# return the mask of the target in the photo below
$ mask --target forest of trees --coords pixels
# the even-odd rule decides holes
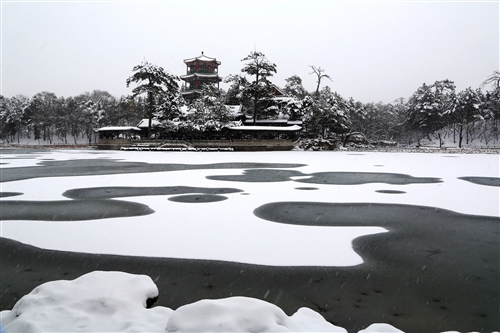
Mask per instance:
[[[438,139],[441,144],[447,135],[461,147],[476,138],[485,144],[498,141],[500,132],[500,72],[496,71],[484,81],[483,88],[469,88],[457,92],[453,81],[444,80],[422,85],[408,98],[400,98],[391,103],[364,103],[341,96],[327,85],[321,86],[321,78],[331,79],[320,67],[310,66],[318,79],[316,90],[310,93],[303,87],[301,78],[295,75],[288,78],[282,89],[290,98],[277,101],[273,99],[270,79],[276,71],[276,65],[272,63],[260,52],[251,52],[243,61],[242,73],[227,76],[225,80],[230,85],[227,91],[208,86],[204,88],[199,98],[189,102],[183,100],[177,77],[152,64],[146,62],[133,68],[134,74],[123,83],[137,85],[130,96],[116,97],[105,91],[96,90],[72,97],[59,97],[50,92],[40,92],[31,97],[19,95],[9,98],[0,95],[0,140],[9,143],[19,142],[23,139],[42,140],[50,145],[56,137],[61,142],[70,144],[84,137],[90,143],[96,129],[106,126],[136,126],[140,120],[145,118],[154,119],[161,123],[165,131],[177,131],[181,130],[213,132],[235,124],[228,109],[224,105],[243,105],[248,115],[255,119],[271,119],[281,112],[289,115],[291,120],[303,120],[303,135],[307,137],[328,137],[333,134],[342,137],[358,131],[371,140],[388,140],[414,144],[423,138]],[[180,112],[183,105],[187,106],[187,112]]]

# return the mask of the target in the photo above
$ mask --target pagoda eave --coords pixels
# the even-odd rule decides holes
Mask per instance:
[[[217,79],[218,81],[222,81],[222,78],[215,73],[213,74],[208,74],[192,73],[194,74],[189,74],[181,76],[180,75],[180,79],[185,80],[193,80],[197,78],[204,78]]]
[[[188,64],[198,62],[196,61],[205,62],[214,62],[214,61],[218,64],[216,65],[221,65],[221,62],[216,60],[216,58],[212,58],[208,57],[203,54],[201,56],[184,60],[184,63],[188,65]]]

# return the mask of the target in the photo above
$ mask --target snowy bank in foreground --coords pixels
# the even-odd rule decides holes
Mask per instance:
[[[131,332],[156,332],[160,331],[173,332],[331,332],[346,332],[346,330],[328,323],[321,315],[307,308],[301,308],[293,316],[288,316],[279,308],[267,302],[247,297],[235,297],[217,300],[204,300],[181,307],[176,311],[163,307],[146,308],[148,300],[158,296],[158,289],[149,276],[131,274],[120,272],[108,272],[96,271],[82,276],[72,281],[52,281],[41,285],[25,296],[9,311],[1,311],[1,323],[6,332]]]
[[[115,272],[94,271],[71,281],[63,280],[48,282],[41,285],[17,302],[13,309],[0,312],[0,331],[9,333],[18,332],[194,332],[348,332],[343,328],[330,324],[319,314],[308,308],[303,307],[291,316],[286,315],[281,309],[271,303],[248,297],[233,297],[215,300],[203,300],[180,307],[176,311],[162,306],[148,308],[158,295],[158,289],[149,276]],[[402,331],[388,324],[375,323],[358,333],[401,333]]]

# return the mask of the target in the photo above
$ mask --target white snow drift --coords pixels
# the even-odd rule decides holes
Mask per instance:
[[[303,307],[291,316],[286,315],[279,307],[267,302],[249,297],[233,297],[216,300],[203,300],[180,307],[176,311],[162,306],[146,308],[147,300],[158,296],[158,289],[149,276],[119,272],[94,271],[71,281],[63,280],[48,282],[41,285],[17,302],[13,309],[0,312],[0,331],[9,333],[22,332],[159,332],[348,332],[343,328],[329,323],[319,314],[308,308]],[[388,324],[375,323],[358,333],[401,333],[404,332]]]
[[[165,307],[146,308],[146,300],[158,296],[158,289],[150,277],[142,275],[133,275],[128,273],[95,271],[82,276],[72,281],[55,281],[42,284],[20,300],[13,309],[1,312],[3,329],[7,332],[120,332],[300,332],[346,332],[346,330],[328,323],[321,315],[307,308],[301,308],[291,316],[287,316],[280,308],[261,300],[244,297],[235,297],[217,300],[204,300],[180,307],[175,311]]]

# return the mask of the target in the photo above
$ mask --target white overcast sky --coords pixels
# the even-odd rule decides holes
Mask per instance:
[[[105,90],[117,97],[130,94],[132,87],[127,88],[125,81],[132,73],[132,68],[144,60],[154,63],[177,75],[185,75],[184,59],[204,54],[221,60],[220,75],[239,74],[242,67],[241,59],[256,48],[277,65],[277,73],[271,80],[283,88],[286,78],[299,74],[307,90],[315,90],[315,80],[308,65],[321,66],[334,80],[323,82],[344,97],[366,102],[391,102],[400,97],[408,98],[421,84],[446,79],[454,81],[459,91],[469,87],[476,88],[499,67],[499,2],[415,1],[276,1],[212,1],[74,1],[1,1],[1,54],[2,58],[1,93],[8,98],[20,94],[31,96],[42,91],[48,91],[64,97],[75,96],[94,89]]]

